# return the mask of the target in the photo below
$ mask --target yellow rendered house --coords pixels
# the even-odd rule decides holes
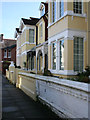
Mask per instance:
[[[84,0],[76,0],[78,1],[73,0],[72,2],[67,2],[63,0],[53,0],[48,2],[48,68],[54,76],[55,75],[63,77],[68,77],[72,76],[77,75],[78,72],[80,72],[84,71],[86,66],[90,66],[90,57],[89,53],[90,49],[90,29],[89,25],[90,17],[89,15],[90,5],[88,2],[81,2]]]
[[[27,52],[27,60],[28,70],[30,70],[32,72],[40,74],[44,73],[44,69],[48,69],[48,40],[47,42],[48,38],[48,28],[47,30],[48,22],[48,15],[47,17],[48,9],[48,4],[43,2],[42,1],[39,8],[40,12],[40,18],[36,24],[36,46],[35,46],[30,50]]]
[[[15,33],[15,37],[17,40],[17,48],[16,57],[17,61],[16,59],[17,63],[16,61],[17,66],[21,66],[21,68],[26,68],[27,62],[27,52],[35,46],[36,46],[36,23],[38,22],[38,18],[30,18],[28,19],[22,18],[20,22],[20,26],[18,29],[17,27]]]
[[[40,73],[38,74],[44,73],[44,69],[48,69],[48,28],[47,30],[48,22],[48,14],[47,16],[48,10],[48,3],[41,2],[40,7],[39,8],[41,17],[40,18],[36,25],[38,29],[38,34],[37,32],[38,36],[36,50],[36,73]]]

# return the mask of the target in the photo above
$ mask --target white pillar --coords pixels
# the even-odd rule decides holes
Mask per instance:
[[[37,51],[36,53],[36,75],[37,73]]]
[[[43,55],[43,68],[42,72],[44,73],[44,52]]]
[[[57,41],[56,39],[56,70],[59,70],[59,58],[58,60],[59,56],[58,54],[59,48],[58,39]]]

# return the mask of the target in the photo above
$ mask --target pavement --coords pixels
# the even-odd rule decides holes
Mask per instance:
[[[46,106],[40,103],[41,102],[36,102],[33,100],[22,91],[18,88],[17,88],[13,85],[3,76],[2,79],[2,120],[15,120],[13,119],[18,120],[18,119],[23,120],[27,120],[27,119],[31,120],[35,119],[35,120],[39,119],[37,120],[45,120],[43,119],[48,120],[46,119],[53,120],[61,120],[55,113],[50,110],[52,109],[50,109]],[[1,74],[0,76],[1,78]]]

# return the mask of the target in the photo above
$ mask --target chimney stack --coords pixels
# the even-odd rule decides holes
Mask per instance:
[[[3,34],[0,34],[0,43],[3,39]]]

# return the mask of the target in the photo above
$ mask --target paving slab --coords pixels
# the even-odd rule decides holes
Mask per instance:
[[[59,120],[59,119],[61,120],[61,118],[60,118],[53,112],[47,107],[40,103],[41,102],[36,102],[33,100],[22,91],[21,90],[17,88],[13,85],[3,76],[2,79],[2,120],[11,120],[15,119],[16,120],[20,119],[22,120],[33,119],[37,119],[42,120],[40,119],[44,120],[42,119],[48,120],[46,119],[53,120]]]

